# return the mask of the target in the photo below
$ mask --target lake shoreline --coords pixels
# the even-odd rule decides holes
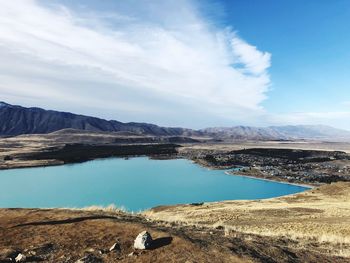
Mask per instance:
[[[264,178],[256,176],[250,175],[234,174],[229,171],[226,171],[225,173],[232,176],[237,176],[244,177],[248,178],[261,180],[270,182],[274,182],[279,183],[291,185],[304,187],[305,188],[312,189],[319,186],[315,185],[308,184],[294,183],[277,179],[274,179]]]
[[[0,172],[6,170],[22,169],[31,168],[49,167],[60,166],[68,164],[77,164],[102,159],[116,158],[125,159],[142,157],[146,157],[150,159],[161,160],[181,159],[185,159],[195,164],[207,169],[214,170],[230,170],[230,168],[225,167],[221,167],[211,166],[206,163],[196,160],[191,159],[187,156],[171,153],[173,154],[154,154],[126,155],[99,157],[87,158],[83,160],[76,160],[68,162],[61,160],[54,159],[30,160],[34,162],[26,163],[14,163],[6,167],[0,167]],[[286,181],[279,178],[264,178],[259,176],[251,175],[236,174],[232,174],[227,171],[225,173],[229,175],[239,176],[267,181],[287,184],[296,186],[300,186],[308,188],[314,188],[320,185],[316,185],[301,183],[295,183]]]
[[[75,165],[70,164],[53,167],[40,167],[23,170],[10,170],[1,172],[3,189],[10,189],[18,180],[26,182],[26,189],[34,193],[29,197],[18,189],[3,192],[3,198],[0,203],[0,207],[83,207],[93,205],[101,205],[114,204],[125,207],[129,211],[142,211],[160,205],[170,205],[207,202],[218,202],[230,200],[251,200],[271,198],[301,192],[305,188],[293,187],[288,187],[283,184],[267,184],[258,179],[248,180],[227,175],[225,170],[217,169],[207,169],[184,158],[161,160],[152,159],[148,157],[126,159],[122,158],[115,158],[97,159],[93,161]],[[130,188],[140,192],[141,199],[130,193]],[[65,191],[66,196],[59,195],[60,191]],[[149,194],[143,193],[146,187]]]

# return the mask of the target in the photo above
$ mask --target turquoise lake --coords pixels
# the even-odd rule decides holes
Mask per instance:
[[[82,163],[57,166],[6,170],[0,171],[0,207],[84,207],[94,205],[106,206],[113,203],[118,207],[123,207],[130,211],[138,211],[160,205],[229,200],[270,198],[305,191],[304,187],[237,176],[227,175],[224,170],[210,170],[197,165],[186,159],[162,160],[152,160],[145,157],[127,159],[117,158],[100,159]]]

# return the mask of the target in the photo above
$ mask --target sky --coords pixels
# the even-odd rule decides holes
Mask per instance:
[[[283,0],[200,0],[147,0],[75,0],[13,0],[0,2],[0,100],[8,103],[77,113],[126,122],[132,121],[153,123],[165,126],[178,126],[192,128],[244,125],[258,126],[312,124],[323,124],[350,130],[350,0]]]

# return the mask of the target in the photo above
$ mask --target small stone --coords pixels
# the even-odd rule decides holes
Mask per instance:
[[[20,253],[16,256],[15,261],[16,262],[25,262],[26,260],[26,256]]]
[[[115,243],[111,246],[109,250],[110,252],[113,251],[121,251],[120,243],[118,242]]]
[[[128,257],[131,257],[135,255],[135,254],[136,253],[132,252],[128,254]]]
[[[147,231],[143,231],[137,236],[134,242],[134,248],[137,249],[149,249],[151,247],[152,241],[153,241],[151,236]]]

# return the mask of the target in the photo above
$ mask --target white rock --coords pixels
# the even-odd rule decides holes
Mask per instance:
[[[134,242],[134,248],[137,249],[147,249],[151,247],[152,239],[151,235],[146,231],[143,231],[137,236]]]
[[[15,261],[16,262],[25,262],[26,258],[26,256],[20,253],[16,256]]]
[[[109,251],[114,251],[112,250],[120,251],[121,249],[120,250],[120,246],[119,242],[114,243],[110,248]]]

